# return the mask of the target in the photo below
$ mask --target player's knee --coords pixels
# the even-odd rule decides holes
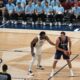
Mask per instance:
[[[54,62],[58,62],[59,59],[54,59]]]

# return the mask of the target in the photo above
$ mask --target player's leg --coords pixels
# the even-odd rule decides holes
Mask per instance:
[[[45,70],[44,69],[41,64],[41,57],[42,59],[41,55],[38,55],[37,58],[38,62],[37,67],[37,69]]]
[[[36,57],[35,56],[33,57],[32,58],[29,68],[29,74],[32,75],[33,75],[32,71],[32,67],[35,61]]]
[[[70,60],[70,56],[63,54],[63,57],[67,62],[69,68],[70,74],[70,76],[74,76],[72,68],[72,65]]]
[[[70,76],[74,76],[73,70],[72,69],[72,65],[70,59],[68,59],[66,60],[69,67],[70,72]]]
[[[41,55],[38,55],[37,58],[37,62],[38,60],[37,66],[40,66],[41,64]]]
[[[50,73],[50,77],[52,77],[55,73],[55,69],[58,61],[61,57],[62,53],[56,52],[55,54],[53,66],[52,72]]]
[[[41,48],[37,48],[37,52],[36,50],[37,54],[37,61],[38,61],[37,65],[37,69],[39,69],[43,70],[44,69],[41,65],[42,55]]]
[[[58,60],[54,60],[52,70],[51,74],[50,72],[50,77],[52,77],[55,73],[56,63],[57,65]]]
[[[29,69],[29,71],[32,71],[32,67],[35,61],[35,57],[32,57],[31,63]]]

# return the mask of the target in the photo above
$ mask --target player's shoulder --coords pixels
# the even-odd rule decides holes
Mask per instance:
[[[50,38],[46,35],[45,38],[46,40]]]
[[[58,40],[62,39],[61,38],[60,35],[57,39]]]
[[[61,36],[57,37],[56,42],[60,42],[61,41],[61,37],[59,37]]]
[[[34,37],[33,41],[34,40],[38,40],[38,36]]]
[[[70,37],[68,36],[65,37],[68,39],[70,39]]]

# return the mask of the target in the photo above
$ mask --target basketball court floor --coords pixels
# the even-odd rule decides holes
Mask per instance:
[[[55,48],[55,47],[50,45],[49,43],[45,42],[45,43],[42,49],[43,49],[42,52],[42,65],[43,65],[45,69],[44,70],[40,70],[36,69],[36,63],[37,63],[36,61],[33,67],[33,71],[35,75],[32,77],[28,76],[27,74],[29,66],[31,59],[30,47],[30,43],[34,37],[38,35],[40,31],[41,30],[26,30],[18,29],[20,30],[12,29],[7,29],[3,28],[1,29],[0,30],[0,58],[4,59],[3,60],[3,63],[0,64],[0,70],[1,72],[1,68],[2,64],[7,64],[9,67],[8,74],[9,72],[12,76],[12,80],[48,80],[49,75],[52,69],[52,64],[54,60]],[[80,32],[66,32],[69,37],[70,35],[72,42],[72,53],[71,58],[74,72],[75,76],[76,77],[69,77],[68,66],[64,66],[66,67],[64,68],[55,75],[51,80],[79,80],[80,78],[80,55],[79,57],[80,51]],[[59,36],[60,32],[61,31],[46,31],[48,30],[45,31],[52,41],[55,42],[57,37]],[[61,69],[66,63],[62,58],[58,63],[56,70],[57,71]]]

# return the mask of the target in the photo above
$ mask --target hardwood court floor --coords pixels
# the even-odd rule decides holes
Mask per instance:
[[[13,30],[7,29],[0,29],[0,58],[4,59],[3,60],[3,63],[1,64],[5,64],[4,63],[8,65],[9,66],[9,70],[8,71],[12,76],[14,78],[26,78],[26,80],[47,80],[50,72],[51,72],[53,60],[54,60],[53,58],[55,51],[55,47],[50,45],[46,42],[45,43],[43,47],[42,54],[42,65],[43,65],[45,69],[44,71],[38,70],[36,68],[36,61],[33,67],[33,71],[35,75],[32,79],[27,79],[28,75],[27,74],[28,69],[31,59],[30,47],[30,43],[34,37],[38,35],[40,31],[36,30],[38,31],[32,30],[17,30],[11,29]],[[68,69],[67,67],[60,72],[53,78],[51,79],[54,80],[79,80],[80,76],[80,56],[78,57],[74,60],[73,59],[72,65],[73,63],[73,69],[75,73],[78,77],[68,77],[69,73],[68,74]],[[70,57],[72,58],[77,54],[79,54],[80,52],[80,32],[66,32],[69,37],[70,35],[72,42],[72,51],[73,55]],[[53,42],[55,42],[57,37],[58,37],[60,32],[58,31],[46,31],[47,34]],[[62,66],[66,64],[67,63],[63,60],[60,60],[57,66],[57,70],[61,68]],[[22,79],[12,79],[15,80],[24,80]],[[0,70],[1,72],[1,67]]]

